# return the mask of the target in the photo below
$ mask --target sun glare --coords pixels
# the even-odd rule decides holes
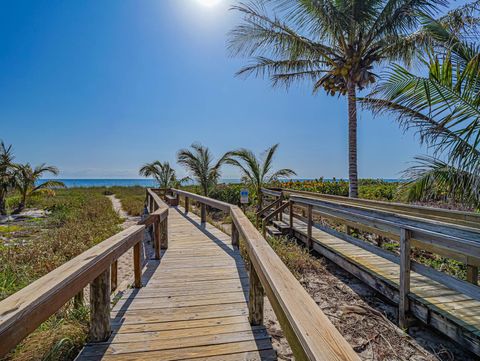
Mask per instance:
[[[196,0],[202,5],[210,7],[218,4],[222,1],[220,0]]]

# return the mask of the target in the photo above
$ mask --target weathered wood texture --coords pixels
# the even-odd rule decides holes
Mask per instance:
[[[374,209],[407,216],[414,218],[420,218],[464,226],[480,229],[480,214],[478,213],[460,211],[437,208],[412,205],[400,203],[353,198],[331,195],[317,193],[313,192],[284,189],[283,192],[287,195],[307,196],[334,202],[338,204],[351,205],[362,207],[369,209]]]
[[[110,314],[110,270],[108,267],[107,270],[98,276],[90,285],[90,326],[89,339],[93,342],[99,342],[106,341],[109,337],[111,333]]]
[[[46,320],[86,286],[107,270],[113,262],[134,245],[142,239],[145,226],[139,225],[129,228],[102,242],[32,283],[18,292],[0,302],[0,351],[0,356],[4,355],[25,337],[36,329],[42,322]]]
[[[430,325],[480,356],[480,291],[478,287],[413,262],[411,262],[410,283],[410,291],[407,296],[411,314]],[[400,290],[400,258],[373,245],[338,232],[317,226],[312,231],[315,250],[339,265],[384,295],[393,302],[399,304],[401,296]],[[297,216],[294,220],[294,236],[307,243],[307,227],[306,220],[299,220]]]
[[[170,243],[169,248],[163,255],[161,261],[149,260],[142,281],[144,288],[132,290],[121,298],[111,312],[113,333],[107,343],[86,345],[77,360],[182,360],[186,359],[247,360],[277,360],[269,338],[263,326],[255,327],[251,326],[248,319],[248,275],[238,249],[233,246],[229,236],[209,224],[202,228],[195,226],[200,224],[200,218],[190,212],[187,217],[181,209],[170,209],[169,222]]]
[[[359,360],[358,356],[351,347],[316,304],[303,287],[296,279],[258,231],[238,207],[232,205],[231,210],[232,219],[246,244],[250,262],[254,268],[265,292],[280,323],[295,356],[295,360]]]

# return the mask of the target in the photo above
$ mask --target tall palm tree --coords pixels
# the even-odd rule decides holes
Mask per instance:
[[[15,183],[15,172],[16,166],[13,162],[14,158],[12,146],[6,146],[2,140],[0,143],[0,215],[6,215],[6,198],[9,191],[14,187]]]
[[[203,195],[208,196],[213,187],[217,184],[220,177],[220,169],[225,161],[225,156],[221,157],[217,162],[214,162],[214,157],[208,148],[196,143],[191,145],[191,149],[181,149],[177,155],[177,162],[183,166],[190,174],[193,179],[200,185]]]
[[[25,208],[26,202],[28,197],[36,193],[42,192],[54,188],[64,188],[65,186],[63,182],[52,180],[45,181],[39,184],[38,183],[40,179],[46,172],[57,176],[59,172],[56,167],[42,164],[33,168],[29,163],[21,165],[18,165],[15,173],[16,181],[16,187],[20,193],[21,200],[14,213],[20,213]]]
[[[189,179],[187,178],[177,179],[175,170],[170,166],[169,162],[161,162],[157,160],[151,163],[147,163],[139,170],[139,174],[145,177],[154,177],[158,184],[160,188],[173,188],[177,187],[182,183]]]
[[[229,46],[234,55],[253,57],[252,63],[241,69],[237,74],[264,76],[270,77],[273,85],[283,85],[288,87],[297,80],[312,81],[314,93],[323,88],[330,95],[337,94],[347,96],[348,102],[348,112],[349,196],[358,197],[357,148],[357,109],[356,102],[357,92],[375,82],[376,78],[373,67],[383,61],[391,60],[410,61],[416,45],[410,35],[418,27],[418,13],[432,14],[439,5],[445,4],[447,0],[370,0],[366,1],[346,0],[255,0],[232,7],[243,15],[243,23],[232,30]]]
[[[393,65],[387,73],[385,78],[367,98],[361,100],[365,106],[377,112],[389,112],[395,115],[402,126],[406,129],[414,129],[419,133],[421,141],[433,150],[433,155],[416,157],[417,164],[405,171],[409,184],[409,200],[421,200],[445,198],[462,202],[480,209],[480,43],[465,41],[460,34],[453,32],[448,23],[443,23],[430,19],[429,36],[433,39],[449,39],[442,45],[438,42],[431,43],[436,52],[430,51],[431,56],[424,61],[428,72],[427,76],[420,76],[398,65]]]
[[[242,173],[242,180],[251,186],[256,191],[257,197],[257,209],[260,210],[262,203],[262,194],[261,189],[267,184],[280,178],[290,177],[297,174],[293,170],[285,168],[275,171],[272,170],[272,165],[274,156],[278,148],[279,144],[276,144],[266,150],[263,157],[258,157],[250,150],[244,148],[233,151],[226,154],[226,163],[238,167]]]

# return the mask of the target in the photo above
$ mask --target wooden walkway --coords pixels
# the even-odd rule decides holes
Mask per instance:
[[[480,302],[478,298],[478,290],[476,295],[471,294],[467,288],[462,292],[447,286],[449,276],[445,275],[442,284],[424,275],[412,271],[410,292],[408,296],[412,302],[411,308],[414,315],[427,324],[431,324],[445,334],[455,339],[473,351],[479,353],[480,327]],[[380,255],[381,250],[370,251],[364,247],[377,248],[362,241],[357,241],[358,245],[340,238],[332,231],[327,232],[314,225],[312,229],[312,237],[314,249],[361,279],[394,302],[398,303],[398,294],[400,274],[400,266],[394,256],[385,251]],[[296,237],[306,242],[307,236],[307,224],[296,218],[293,222],[293,227]],[[360,242],[364,242],[364,246],[360,248]],[[289,217],[285,214],[285,219]]]
[[[87,345],[77,359],[82,360],[206,360],[210,361],[247,360],[276,360],[276,355],[272,347],[270,338],[263,326],[251,326],[248,319],[248,275],[239,251],[231,245],[231,237],[210,225],[200,226],[200,218],[192,214],[185,215],[181,208],[170,208],[168,224],[169,240],[169,249],[162,254],[161,261],[150,260],[147,264],[142,280],[143,287],[125,293],[112,310],[112,335],[107,342]]]

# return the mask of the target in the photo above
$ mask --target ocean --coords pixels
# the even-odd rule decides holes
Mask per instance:
[[[131,186],[152,187],[157,187],[155,180],[151,179],[54,179],[63,182],[68,188],[77,187],[102,187],[123,186],[127,187]],[[219,183],[231,184],[232,183],[239,183],[242,181],[239,179],[221,179]],[[384,181],[389,182],[398,182],[398,179],[383,179]],[[42,183],[48,179],[42,179],[37,183]],[[323,179],[326,181],[333,180],[331,179]],[[301,180],[309,180],[307,179],[298,179]]]
[[[156,181],[152,179],[55,179],[56,181],[60,181],[64,183],[66,187],[70,188],[77,187],[103,187],[122,186],[127,187],[131,186],[152,187],[156,187],[157,185]],[[241,179],[222,179],[219,183],[239,183]],[[42,179],[37,183],[41,183],[49,179]]]

